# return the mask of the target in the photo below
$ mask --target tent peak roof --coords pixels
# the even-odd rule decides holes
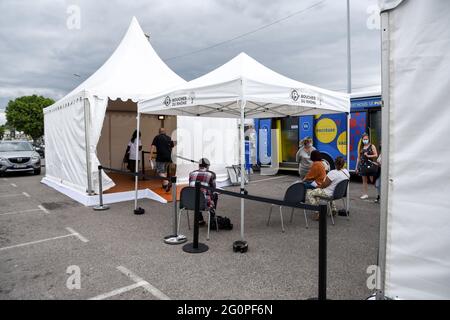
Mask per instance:
[[[107,97],[113,100],[120,99],[124,101],[130,99],[134,101],[150,96],[155,93],[184,83],[186,82],[168,67],[157,54],[147,39],[136,17],[133,16],[126,32],[120,43],[112,54],[104,64],[86,80],[73,90],[67,96],[74,95],[84,90],[95,96],[103,97]]]

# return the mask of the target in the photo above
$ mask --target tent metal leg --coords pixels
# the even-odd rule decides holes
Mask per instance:
[[[85,137],[86,159],[87,181],[87,190],[86,190],[88,195],[93,195],[94,193],[92,186],[92,172],[91,167],[90,144],[90,106],[88,98],[84,98],[84,113],[85,133]]]
[[[240,140],[241,152],[240,156],[241,160],[241,184],[240,189],[241,187],[241,193],[245,191],[245,148],[244,125],[244,119],[245,101],[241,101],[241,108],[240,113],[241,111],[240,132]],[[244,240],[244,199],[241,198],[241,240]]]
[[[137,138],[136,145],[136,150],[135,171],[135,193],[134,210],[134,214],[140,215],[145,213],[145,209],[138,207],[138,179],[139,165],[138,167],[139,159],[139,142],[140,122],[140,114],[138,111],[137,116],[137,135],[136,140]]]
[[[346,158],[347,164],[347,168],[350,172],[350,124],[351,114],[349,113],[347,113],[347,160]],[[346,211],[347,215],[348,215],[350,208],[350,180],[347,186],[346,206]]]

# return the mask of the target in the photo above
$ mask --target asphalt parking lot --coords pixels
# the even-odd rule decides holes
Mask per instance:
[[[240,238],[240,199],[221,196],[216,214],[229,217],[235,227],[230,231],[211,231],[211,239],[206,241],[206,228],[200,228],[200,241],[209,245],[209,251],[201,254],[190,254],[183,252],[181,246],[164,244],[162,239],[172,231],[173,204],[162,204],[149,200],[143,200],[138,204],[147,211],[144,215],[137,216],[132,213],[133,202],[113,204],[108,211],[94,211],[40,183],[41,176],[0,176],[0,299],[304,299],[317,296],[318,223],[309,219],[310,228],[306,230],[303,212],[295,211],[293,223],[289,223],[290,209],[283,210],[286,232],[282,234],[278,210],[274,210],[270,225],[266,225],[270,205],[247,200],[245,225],[249,251],[244,254],[232,252],[232,242]],[[353,181],[350,190],[351,208],[350,220],[344,217],[336,217],[336,224],[328,227],[328,297],[332,299],[365,299],[372,293],[366,286],[367,267],[376,263],[378,246],[379,206],[373,202],[375,191],[371,186],[368,200],[359,200],[361,184]],[[286,189],[297,177],[290,175],[263,177],[254,174],[248,187],[248,193],[281,199]],[[181,230],[192,242],[192,230],[188,232],[186,218],[182,215]],[[81,287],[74,286],[73,277],[77,273],[72,270],[79,270]]]

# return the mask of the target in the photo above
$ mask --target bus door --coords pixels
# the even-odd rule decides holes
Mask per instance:
[[[299,117],[287,117],[281,119],[281,149],[282,158],[280,162],[284,163],[288,163],[295,164],[296,162],[296,154],[298,150],[299,126]]]
[[[257,160],[258,164],[265,165],[269,165],[271,162],[271,139],[272,119],[260,119],[254,121],[258,123],[255,127],[257,131]]]

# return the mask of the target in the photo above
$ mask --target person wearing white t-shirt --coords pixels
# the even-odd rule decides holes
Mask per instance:
[[[328,201],[332,199],[336,186],[342,181],[349,180],[350,176],[348,170],[344,168],[345,164],[345,160],[341,157],[337,157],[335,160],[335,165],[336,169],[329,172],[320,187],[312,190],[307,190],[306,197],[307,202],[313,205],[319,205],[320,200],[324,200]],[[333,201],[331,202],[332,214],[336,214],[337,210]],[[318,211],[313,218],[314,220],[318,220],[319,216]]]
[[[137,140],[137,131],[135,130],[128,144],[127,148],[127,152],[129,152],[129,157],[128,168],[131,172],[135,172],[136,166],[135,168],[136,160],[137,158],[139,162],[139,152],[136,159],[136,139],[139,146],[139,151],[143,150],[142,149],[142,146],[140,136],[141,138],[141,132],[139,132],[139,137]]]

